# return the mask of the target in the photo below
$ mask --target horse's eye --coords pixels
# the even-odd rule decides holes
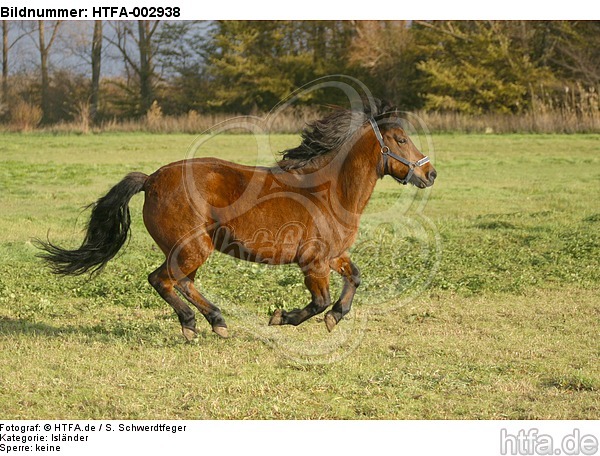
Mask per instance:
[[[398,139],[397,142],[397,143],[401,145],[406,143],[408,141],[404,138],[400,138],[402,139]]]

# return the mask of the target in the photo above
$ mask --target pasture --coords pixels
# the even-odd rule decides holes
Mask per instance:
[[[437,182],[427,193],[400,186],[388,177],[379,182],[366,212],[352,257],[362,272],[363,282],[356,296],[353,310],[330,335],[319,316],[297,327],[267,327],[273,309],[302,307],[309,301],[300,272],[293,267],[270,267],[241,262],[216,253],[199,271],[200,288],[222,309],[232,337],[221,341],[200,316],[198,339],[185,344],[175,314],[147,283],[147,275],[164,260],[140,220],[143,194],[132,198],[132,239],[98,277],[59,278],[51,275],[38,258],[30,239],[38,237],[71,247],[78,247],[88,214],[80,209],[94,201],[130,171],[152,172],[160,166],[185,157],[195,138],[191,135],[128,134],[58,135],[30,133],[0,135],[0,410],[6,419],[598,419],[600,407],[600,135],[434,135]],[[211,155],[248,164],[256,163],[256,142],[246,135],[226,135],[207,142],[195,155]],[[298,143],[296,135],[271,136],[270,146],[275,152]],[[264,165],[275,160],[262,154],[258,161]],[[341,283],[337,279],[332,290],[336,297]]]

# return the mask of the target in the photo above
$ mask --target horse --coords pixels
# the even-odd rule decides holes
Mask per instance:
[[[191,341],[197,334],[195,313],[186,301],[193,305],[206,319],[215,333],[224,338],[228,337],[228,328],[220,309],[198,290],[196,275],[199,268],[215,250],[244,260],[274,265],[296,264],[301,268],[311,300],[305,307],[292,310],[277,309],[271,315],[269,325],[297,325],[326,310],[331,304],[330,289],[330,272],[341,274],[343,286],[338,299],[323,319],[330,333],[351,309],[353,299],[361,281],[359,268],[350,260],[349,250],[357,236],[360,219],[379,179],[389,175],[401,184],[411,184],[422,189],[433,185],[437,174],[430,160],[419,151],[403,128],[400,112],[390,103],[375,99],[357,109],[337,108],[325,116],[306,125],[302,132],[300,145],[282,152],[282,158],[270,167],[240,165],[217,158],[191,158],[168,164],[149,175],[139,172],[130,173],[94,203],[81,246],[75,250],[64,249],[50,242],[37,239],[37,246],[44,251],[39,254],[56,275],[96,274],[118,253],[130,235],[129,200],[139,192],[144,191],[143,220],[147,230],[165,256],[165,261],[147,277],[149,282],[159,295],[174,309],[186,340]]]

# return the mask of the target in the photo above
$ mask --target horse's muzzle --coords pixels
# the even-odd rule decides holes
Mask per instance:
[[[410,182],[415,186],[422,189],[429,187],[433,185],[436,177],[437,177],[437,173],[433,168],[423,177],[418,176],[417,174],[413,174]]]
[[[436,169],[432,169],[427,173],[428,185],[429,186],[433,185],[434,182],[437,176],[437,172],[434,170]]]

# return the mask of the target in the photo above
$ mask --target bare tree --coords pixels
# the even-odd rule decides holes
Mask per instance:
[[[350,49],[350,62],[363,68],[374,81],[379,81],[373,83],[380,96],[391,99],[401,101],[404,108],[417,103],[416,99],[418,91],[413,85],[415,78],[415,62],[417,58],[415,52],[415,41],[407,21],[354,21],[356,34]]]
[[[140,92],[141,106],[144,111],[148,111],[154,100],[153,80],[154,76],[153,54],[152,37],[158,24],[156,20],[152,26],[149,21],[138,21],[138,30],[139,64]]]
[[[91,57],[92,74],[91,83],[90,108],[90,116],[92,121],[95,121],[97,116],[99,101],[99,92],[100,80],[103,36],[102,23],[101,19],[94,22],[94,29],[92,42]]]
[[[78,106],[79,114],[85,114],[89,121],[93,122],[96,120],[99,108],[100,98],[100,83],[103,54],[104,36],[103,21],[99,20],[93,22],[93,28],[90,30],[90,23],[86,21],[65,25],[58,46],[66,50],[69,57],[74,57],[79,68],[75,71],[81,72],[83,67],[86,74],[90,74],[87,70],[91,70],[91,75],[89,90],[84,100],[80,101]],[[85,113],[80,110],[85,109]]]
[[[9,84],[8,77],[9,79],[9,50],[26,34],[19,34],[13,38],[12,42],[10,42],[9,35],[10,21],[3,20],[2,24],[2,95],[1,99],[5,104],[8,100]]]
[[[589,88],[596,88],[600,82],[600,23],[597,21],[559,21],[557,34],[558,36],[556,53],[553,57],[552,62],[568,77],[579,81]]]
[[[50,50],[56,39],[62,21],[54,21],[48,25],[50,25],[50,36],[47,40],[46,29],[46,21],[41,21],[37,21],[37,42],[34,40],[40,55],[41,90],[41,106],[43,114],[43,120],[48,121],[51,116],[50,110],[51,111],[49,91],[50,86],[49,69],[49,56]]]
[[[154,94],[156,74],[155,70],[154,59],[157,49],[154,36],[158,29],[159,21],[139,21],[135,24],[123,21],[114,23],[115,37],[107,40],[118,49],[124,61],[127,75],[129,80],[133,74],[139,87],[138,97],[139,99],[139,110],[143,113],[148,111],[155,99],[155,92]],[[134,45],[130,44],[133,40]]]
[[[9,47],[8,42],[8,21],[4,20],[2,22],[3,45],[2,50],[2,99],[5,103],[8,98],[8,51]]]

